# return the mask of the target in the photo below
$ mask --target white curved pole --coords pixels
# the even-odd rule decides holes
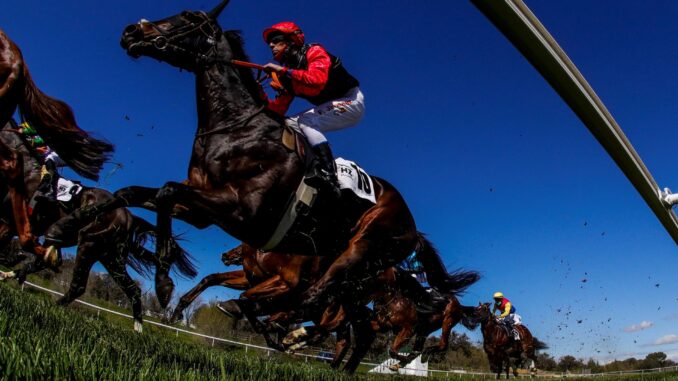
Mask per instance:
[[[573,63],[536,17],[521,0],[470,0],[491,21],[532,64],[576,114],[616,163],[640,194],[674,240],[678,245],[678,218],[670,206],[675,204],[673,196],[662,196],[662,191],[613,117]]]

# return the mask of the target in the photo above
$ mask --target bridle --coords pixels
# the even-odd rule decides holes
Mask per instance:
[[[217,35],[222,31],[210,17],[205,13],[201,11],[199,12],[191,12],[191,14],[201,17],[202,21],[198,23],[189,21],[189,24],[179,27],[168,32],[157,27],[157,25],[147,20],[142,19],[138,25],[143,24],[149,25],[158,35],[148,42],[144,41],[136,43],[141,45],[152,46],[158,50],[184,54],[189,56],[196,57],[196,63],[199,65],[208,65],[216,62],[216,47],[218,40]],[[207,50],[203,51],[194,51],[180,46],[175,42],[179,39],[192,34],[197,31],[201,32],[207,39],[209,46]],[[187,19],[183,14],[180,17]]]
[[[196,57],[196,64],[199,66],[207,66],[217,62],[217,51],[218,35],[222,31],[211,18],[204,12],[191,12],[185,11],[179,16],[186,20],[184,13],[189,13],[202,19],[198,24],[189,20],[189,24],[179,27],[168,32],[157,27],[157,25],[149,21],[142,19],[139,24],[145,23],[151,27],[158,35],[150,40],[150,42],[143,41],[136,43],[141,45],[152,46],[159,50],[182,54],[189,56]],[[202,132],[198,131],[194,137],[200,138],[237,127],[241,125],[247,125],[252,119],[263,111],[266,107],[262,106],[251,111],[251,112],[216,129]],[[179,39],[192,34],[198,31],[206,37],[209,48],[204,51],[190,50],[178,45],[176,42]],[[224,60],[222,64],[227,65],[236,66],[230,60]]]

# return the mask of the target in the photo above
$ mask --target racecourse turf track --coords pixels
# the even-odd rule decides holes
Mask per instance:
[[[170,332],[152,329],[146,324],[144,334],[134,333],[128,320],[109,319],[87,310],[57,306],[49,296],[22,291],[12,285],[0,284],[0,380],[246,380],[372,380],[413,379],[409,377],[386,376],[361,373],[351,376],[331,370],[327,365],[312,361],[308,363],[290,356],[258,354],[252,351],[246,352],[240,348],[219,349],[177,338]],[[647,374],[642,379],[647,381],[678,380],[678,374]],[[489,378],[480,376],[441,375],[438,379],[476,380]],[[597,377],[596,380],[640,379],[640,376],[628,377]]]

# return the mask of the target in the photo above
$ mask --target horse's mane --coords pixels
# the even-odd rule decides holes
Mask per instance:
[[[224,35],[230,46],[234,58],[243,61],[249,61],[248,55],[246,53],[244,47],[244,39],[242,36],[240,31],[234,30],[224,31]],[[258,106],[262,105],[263,101],[260,94],[260,87],[253,75],[251,69],[243,67],[237,67],[242,81],[248,91]]]

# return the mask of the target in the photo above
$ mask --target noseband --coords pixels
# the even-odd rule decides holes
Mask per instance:
[[[203,12],[197,12],[193,14],[198,16],[203,20],[199,23],[191,22],[187,25],[179,27],[168,32],[162,30],[152,23],[146,20],[140,21],[140,24],[145,22],[153,28],[159,35],[147,42],[140,42],[143,44],[151,45],[157,49],[163,51],[169,51],[175,53],[181,53],[195,57],[198,65],[207,65],[216,62],[215,56],[217,43],[218,39],[217,36],[220,30],[210,18]],[[190,50],[180,46],[175,42],[179,39],[192,34],[197,31],[201,32],[207,39],[209,46],[207,50],[203,52]]]

